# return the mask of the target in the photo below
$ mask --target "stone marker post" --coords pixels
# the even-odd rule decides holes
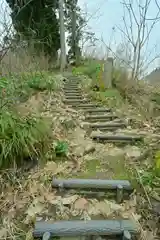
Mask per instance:
[[[103,76],[105,89],[110,88],[112,88],[112,84],[113,72],[113,58],[109,57],[109,59],[108,57],[104,64],[104,69]]]

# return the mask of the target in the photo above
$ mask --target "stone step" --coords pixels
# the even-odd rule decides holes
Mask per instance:
[[[143,140],[142,136],[128,135],[116,135],[102,134],[92,133],[90,137],[94,140],[96,140],[108,142],[130,142],[141,141]]]

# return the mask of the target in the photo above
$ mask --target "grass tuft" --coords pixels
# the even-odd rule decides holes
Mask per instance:
[[[49,141],[50,135],[50,128],[48,122],[46,122],[41,118],[34,118],[30,116],[24,117],[26,118],[21,117],[13,112],[9,112],[3,111],[0,116],[0,168],[18,167],[22,165],[24,159],[29,157],[31,160],[35,156],[39,156],[47,145]]]

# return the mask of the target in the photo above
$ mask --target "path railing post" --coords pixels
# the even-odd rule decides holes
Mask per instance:
[[[105,89],[112,88],[112,84],[113,72],[113,58],[109,57],[109,59],[108,57],[104,64],[103,75]]]

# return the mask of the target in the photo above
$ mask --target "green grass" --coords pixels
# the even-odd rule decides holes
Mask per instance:
[[[103,104],[103,105],[107,105],[109,107],[113,108],[120,107],[122,105],[123,101],[123,99],[120,94],[118,90],[114,89],[109,89],[103,92],[99,91],[100,92],[91,91],[90,93],[90,97],[91,95],[92,99],[97,101]]]
[[[3,111],[0,115],[0,168],[7,168],[15,166],[21,166],[23,163],[23,159],[28,157],[32,159],[36,156],[40,156],[44,150],[48,146],[50,137],[50,127],[49,122],[45,122],[45,120],[40,118],[35,118],[31,117],[23,118],[19,116],[13,112],[9,112]]]
[[[43,90],[54,91],[59,89],[61,84],[58,80],[59,79],[54,79],[54,75],[52,76],[51,74],[43,72],[36,72],[34,73],[23,73],[20,75],[16,75],[16,74],[6,77],[5,76],[1,77],[0,78],[0,89],[1,95],[0,100],[1,106],[6,105],[11,105],[14,103],[25,101],[35,92],[38,91],[45,91]]]
[[[0,77],[0,140],[0,169],[4,168],[17,167],[23,165],[23,160],[27,158],[31,159],[35,157],[40,156],[47,150],[50,144],[51,136],[51,125],[50,121],[35,115],[31,114],[26,117],[22,117],[17,113],[13,111],[14,106],[18,106],[19,103],[24,102],[33,94],[38,91],[42,91],[45,90],[50,91],[54,91],[58,90],[61,84],[60,80],[46,72],[36,72],[34,73],[23,73],[19,75],[14,74],[7,77]]]
[[[55,152],[56,156],[61,156],[59,157],[63,156],[67,156],[66,155],[68,151],[68,144],[66,142],[62,141],[57,141],[55,149]]]
[[[113,106],[117,106],[121,105],[123,101],[122,96],[121,96],[119,91],[115,88],[104,90],[103,86],[100,86],[101,84],[99,80],[101,73],[100,75],[101,70],[99,70],[99,68],[102,64],[102,62],[97,60],[86,60],[82,66],[76,67],[73,68],[73,76],[74,74],[77,75],[82,74],[88,76],[93,81],[88,84],[87,91],[88,91],[92,92],[90,93],[94,100],[96,100],[101,102],[104,104],[108,104],[112,107]],[[92,91],[92,86],[94,86],[96,84],[101,87],[99,88],[102,89],[98,92]],[[82,81],[82,87],[85,88],[86,83],[87,79],[84,79],[84,81]]]
[[[76,177],[81,178],[94,178],[96,174],[97,171],[100,170],[101,166],[100,160],[96,159],[93,159],[89,161],[86,161],[83,167],[84,171],[78,174]]]
[[[95,60],[87,60],[85,61],[84,61],[83,65],[76,67],[74,67],[72,71],[73,75],[82,75],[82,74],[87,76],[93,80],[93,84],[97,83],[98,78],[98,74],[96,73],[98,73],[97,69],[99,65],[99,61]]]

